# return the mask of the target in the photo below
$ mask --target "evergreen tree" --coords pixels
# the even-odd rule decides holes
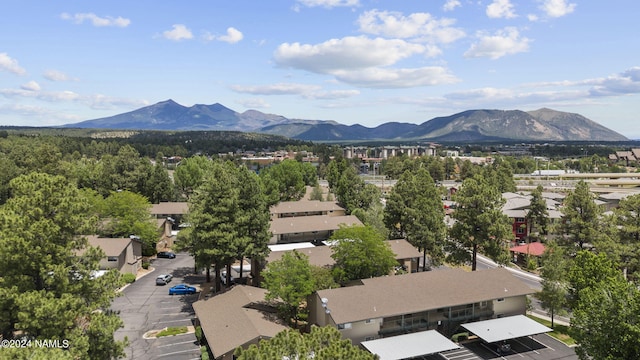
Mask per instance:
[[[508,261],[508,255],[507,246],[513,237],[511,221],[502,211],[502,207],[505,201],[497,188],[491,184],[483,177],[479,175],[464,180],[460,188],[452,198],[457,202],[457,207],[451,216],[455,221],[450,230],[451,239],[448,260],[457,263],[471,262],[472,271],[476,270],[478,252],[485,254],[495,261],[503,264]]]
[[[562,232],[566,237],[563,244],[568,247],[577,246],[577,250],[583,250],[586,242],[590,241],[597,242],[600,236],[599,223],[602,210],[596,205],[593,193],[589,190],[589,184],[582,180],[576,184],[575,189],[568,194],[561,209],[564,217],[561,227]]]
[[[616,227],[619,241],[617,243],[617,251],[620,264],[628,279],[638,283],[640,280],[640,195],[636,194],[621,200],[618,208],[614,209],[614,221],[618,226]]]
[[[3,250],[0,257],[0,331],[4,339],[11,339],[20,334],[33,339],[46,340],[68,340],[69,346],[63,353],[58,349],[45,350],[33,348],[21,349],[19,357],[2,350],[7,358],[25,358],[49,356],[57,358],[94,359],[109,359],[122,357],[125,344],[114,340],[113,333],[123,324],[117,315],[99,311],[108,308],[112,299],[117,295],[115,291],[121,284],[118,271],[111,271],[102,277],[94,278],[93,274],[104,254],[101,250],[89,246],[86,239],[79,235],[85,233],[90,228],[89,209],[86,202],[75,186],[62,177],[36,173],[31,173],[13,179],[10,183],[12,195],[0,210],[0,246]]]
[[[191,225],[189,236],[191,251],[196,261],[196,265],[206,268],[206,280],[210,283],[210,266],[215,263],[215,288],[217,292],[220,288],[220,272],[222,268],[234,261],[237,256],[233,245],[238,236],[238,228],[235,221],[239,209],[237,183],[232,172],[223,164],[215,161],[205,175],[202,183],[197,189],[190,199],[188,220]]]
[[[548,243],[542,258],[542,264],[541,281],[542,289],[536,296],[542,301],[542,307],[550,312],[551,320],[551,327],[554,328],[554,316],[563,310],[567,302],[568,285],[567,282],[567,265],[562,248],[558,246],[554,241]]]
[[[391,192],[385,208],[385,225],[396,238],[404,238],[423,252],[423,269],[426,269],[426,257],[428,252],[432,265],[440,265],[444,259],[444,253],[443,249],[446,230],[444,219],[444,211],[438,190],[432,178],[425,169],[421,168],[416,174],[405,172],[400,178]]]
[[[617,359],[636,359],[640,353],[640,343],[638,339],[640,335],[640,292],[637,287],[625,280],[619,272],[615,269],[614,264],[600,261],[601,259],[593,258],[602,272],[611,275],[606,277],[586,278],[582,283],[586,285],[579,290],[579,296],[573,309],[570,332],[577,343],[576,352],[581,360],[596,359],[612,360]],[[590,276],[588,272],[581,275]]]
[[[531,194],[531,200],[528,212],[527,211],[526,218],[529,229],[528,232],[530,238],[534,229],[538,229],[543,234],[547,235],[547,228],[549,220],[547,206],[545,199],[542,197],[543,187],[539,184],[536,189]]]
[[[257,273],[258,264],[262,262],[269,252],[268,245],[270,238],[269,228],[270,224],[270,214],[266,199],[259,179],[257,175],[244,166],[240,166],[236,172],[236,182],[238,190],[238,212],[234,220],[236,224],[237,236],[233,243],[233,247],[236,254],[236,259],[240,261],[240,275],[242,278],[244,258],[249,257],[252,261],[252,271],[254,278],[258,278]],[[226,275],[230,275],[229,269]],[[227,280],[227,285],[231,282]]]

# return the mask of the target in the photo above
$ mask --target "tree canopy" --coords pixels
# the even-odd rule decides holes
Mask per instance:
[[[344,283],[349,281],[387,275],[390,273],[394,266],[398,264],[395,259],[395,255],[389,246],[378,232],[370,226],[343,226],[334,232],[330,239],[336,242],[332,247],[332,257],[335,261],[334,272],[334,277],[338,281]]]
[[[12,195],[0,210],[0,268],[0,330],[4,339],[12,339],[21,334],[33,339],[48,340],[68,340],[71,345],[66,349],[70,357],[86,359],[109,359],[123,356],[124,343],[113,340],[113,333],[123,324],[117,315],[101,311],[108,308],[120,284],[119,273],[115,270],[97,278],[93,276],[104,253],[100,250],[89,246],[86,238],[79,235],[89,228],[91,214],[81,192],[64,178],[40,173],[31,173],[13,179],[10,184]],[[28,349],[19,349],[25,358],[33,352],[43,355],[44,350]],[[49,356],[61,355],[58,348],[47,352]]]
[[[302,302],[306,301],[307,296],[311,295],[315,288],[316,283],[312,275],[311,267],[309,263],[308,256],[295,250],[289,252],[285,252],[280,260],[274,261],[268,264],[265,271],[262,274],[264,278],[264,286],[267,290],[266,300],[280,299],[287,305],[286,314],[293,317],[297,322],[298,309]]]
[[[341,333],[335,328],[331,326],[322,327],[312,326],[310,333],[302,334],[296,330],[291,329],[280,332],[273,338],[266,340],[261,340],[258,345],[253,344],[246,349],[237,348],[234,354],[238,360],[283,359],[297,359],[301,360],[305,359],[324,360],[344,359],[357,360],[373,360],[378,359],[377,355],[372,354],[365,350],[357,346],[352,345],[351,340],[343,339]]]
[[[446,232],[446,228],[444,220],[445,215],[440,195],[431,176],[424,168],[420,168],[416,173],[406,171],[396,183],[388,198],[384,214],[384,221],[391,234],[395,238],[404,238],[423,252],[423,266],[426,267],[426,257],[429,253],[432,265],[440,265],[444,259],[444,243]]]
[[[456,220],[450,230],[450,235],[454,241],[450,242],[448,260],[457,263],[471,263],[472,270],[476,270],[477,254],[480,251],[502,265],[508,261],[507,247],[513,236],[511,220],[503,213],[501,208],[505,201],[497,187],[493,186],[485,177],[480,175],[465,179],[453,198],[458,205],[451,217]]]

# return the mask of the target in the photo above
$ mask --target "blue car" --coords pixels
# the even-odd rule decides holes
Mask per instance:
[[[196,292],[196,288],[185,284],[181,284],[174,286],[169,289],[169,295],[178,295],[191,294],[195,294]]]

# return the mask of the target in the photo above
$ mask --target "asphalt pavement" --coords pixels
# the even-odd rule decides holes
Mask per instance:
[[[200,358],[200,351],[194,333],[158,338],[144,338],[145,333],[155,330],[160,330],[167,327],[191,326],[195,317],[192,305],[198,298],[198,294],[188,295],[168,295],[169,287],[182,283],[197,287],[204,281],[204,275],[193,275],[194,263],[193,258],[185,253],[181,253],[174,259],[156,259],[152,261],[151,266],[154,270],[123,289],[121,296],[115,299],[112,304],[112,310],[118,312],[125,325],[114,334],[117,341],[128,337],[129,345],[125,350],[127,359],[138,359],[145,360],[166,359],[187,360]],[[155,278],[162,274],[170,274],[174,277],[169,284],[162,286],[155,285]]]

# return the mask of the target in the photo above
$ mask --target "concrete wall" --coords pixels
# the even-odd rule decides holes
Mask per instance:
[[[519,297],[503,298],[502,302],[500,299],[493,300],[493,308],[495,317],[503,317],[517,315],[522,315],[526,314],[526,296],[517,296]]]
[[[366,340],[371,340],[379,338],[378,332],[383,319],[371,319],[367,324],[367,321],[363,321],[355,322],[347,324],[341,324],[337,327],[341,333],[343,338],[347,339],[351,339],[352,343],[356,345]]]

